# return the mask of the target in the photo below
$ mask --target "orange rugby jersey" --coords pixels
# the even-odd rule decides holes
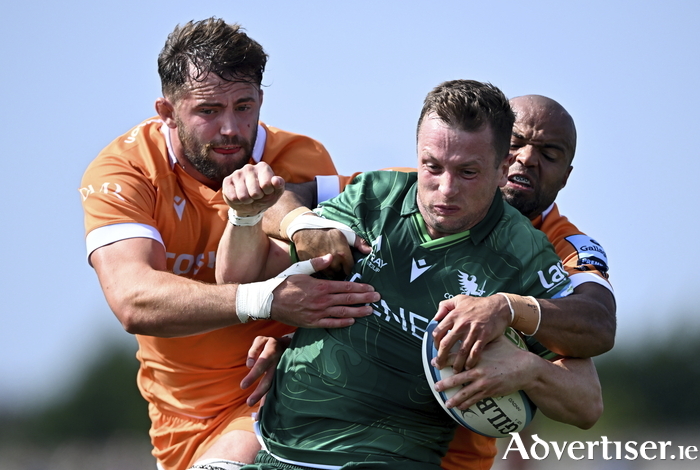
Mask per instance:
[[[120,240],[138,237],[151,238],[160,242],[166,250],[168,270],[177,275],[214,284],[216,251],[227,220],[227,208],[220,191],[214,191],[195,180],[176,165],[167,127],[160,119],[154,118],[143,122],[107,146],[89,166],[83,177],[81,191],[85,216],[86,241],[88,257],[95,249]],[[179,338],[161,338],[138,335],[140,368],[138,384],[143,396],[161,410],[201,418],[217,415],[221,410],[244,403],[246,396],[239,387],[240,380],[248,373],[245,362],[248,349],[257,335],[277,336],[290,332],[293,328],[271,321],[262,321],[232,326],[204,334]],[[297,183],[312,180],[314,176],[335,174],[336,170],[328,153],[321,144],[310,138],[260,124],[250,163],[264,161],[287,182]]]

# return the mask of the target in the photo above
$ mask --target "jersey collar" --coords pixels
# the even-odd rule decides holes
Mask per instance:
[[[550,206],[546,209],[537,217],[531,222],[534,227],[538,229],[540,229],[542,226],[544,222],[546,217],[552,212],[555,207],[556,203],[553,202]]]

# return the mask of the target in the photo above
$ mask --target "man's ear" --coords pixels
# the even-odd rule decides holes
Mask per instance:
[[[167,99],[162,97],[157,99],[155,103],[155,107],[156,111],[159,116],[165,123],[169,127],[175,129],[177,126],[174,117],[174,105]]]
[[[562,180],[560,190],[564,188],[566,185],[568,181],[568,178],[570,174],[573,169],[573,166],[570,165],[567,170]]]
[[[508,180],[508,175],[510,166],[514,163],[515,159],[515,155],[510,153],[503,160],[499,165],[498,169],[501,174],[500,175],[499,183],[499,187],[503,187],[507,184]]]

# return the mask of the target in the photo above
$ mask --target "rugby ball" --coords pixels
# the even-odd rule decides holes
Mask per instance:
[[[457,423],[481,435],[497,438],[510,437],[509,433],[522,431],[531,421],[536,411],[536,406],[523,391],[518,391],[506,396],[485,398],[464,411],[457,408],[447,408],[444,403],[463,387],[457,386],[441,392],[436,391],[434,387],[435,383],[454,374],[451,365],[439,370],[431,364],[432,359],[437,356],[437,350],[434,345],[432,332],[437,325],[437,321],[432,321],[428,326],[423,338],[422,353],[424,370],[430,387],[439,404]],[[522,338],[516,331],[509,327],[504,334],[519,347],[527,351],[527,346]],[[453,348],[453,352],[457,351],[461,343],[457,342]]]

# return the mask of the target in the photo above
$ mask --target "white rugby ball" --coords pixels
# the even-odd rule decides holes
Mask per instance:
[[[536,406],[523,391],[518,391],[506,396],[486,398],[480,401],[463,411],[456,408],[447,408],[444,403],[463,387],[457,386],[441,392],[436,391],[434,387],[435,383],[453,375],[453,370],[451,366],[439,369],[431,365],[431,360],[437,356],[437,350],[434,345],[432,332],[437,325],[437,321],[432,321],[428,326],[424,335],[422,353],[424,370],[431,389],[435,397],[445,411],[459,424],[477,433],[494,438],[509,437],[511,432],[518,432],[524,429],[531,421],[536,411]],[[516,331],[509,327],[506,331],[505,335],[520,348],[527,350],[525,342]],[[459,347],[460,341],[451,349],[454,353]]]

